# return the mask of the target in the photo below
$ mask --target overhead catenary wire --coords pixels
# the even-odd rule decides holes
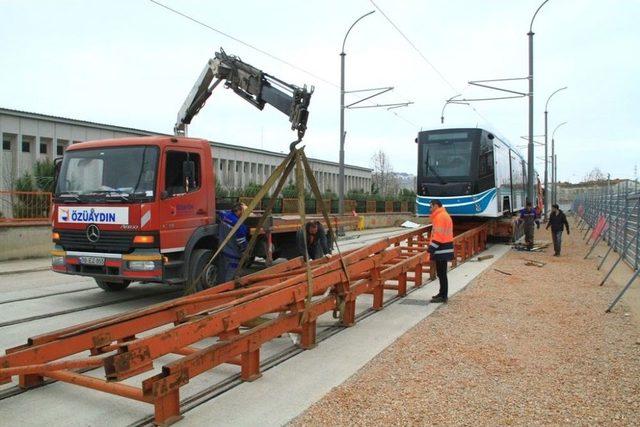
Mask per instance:
[[[152,3],[203,27],[215,32],[236,42],[260,53],[274,60],[312,77],[322,82],[335,88],[339,89],[339,85],[312,72],[279,57],[265,50],[260,48],[253,44],[244,41],[228,33],[210,25],[185,13],[164,4],[156,0],[148,0]],[[395,112],[390,112],[395,116],[418,129],[418,125],[403,117]]]
[[[151,2],[182,17],[219,34],[245,46],[261,53],[277,61],[304,73],[313,77],[325,83],[338,88],[339,86],[324,78],[312,72],[298,66],[290,62],[280,58],[254,45],[244,41],[230,34],[216,28],[187,14],[175,9],[155,0],[148,0]]]
[[[440,78],[445,84],[455,92],[459,93],[463,93],[471,86],[467,84],[467,85],[463,91],[459,91],[445,76],[424,54],[417,46],[394,22],[376,3],[374,0],[369,0],[372,5],[380,12],[387,21],[405,40],[422,59]],[[491,122],[472,105],[467,105],[483,120],[495,130],[498,130],[496,126]]]

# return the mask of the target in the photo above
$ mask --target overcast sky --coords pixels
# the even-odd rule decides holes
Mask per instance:
[[[314,74],[307,74],[171,12],[147,0],[76,1],[66,0],[48,1],[0,0],[0,107],[171,133],[177,112],[207,60],[220,47],[268,73],[295,84],[315,85],[306,142],[308,156],[337,161],[339,146],[339,52],[345,32],[355,19],[376,7],[368,0],[316,1],[283,0],[230,2],[226,1],[158,0],[165,4]],[[378,102],[414,101],[410,107],[389,111],[379,108],[346,111],[346,162],[369,167],[372,154],[380,148],[389,154],[395,171],[415,173],[417,131],[443,127],[484,127],[521,146],[528,131],[527,98],[477,103],[474,110],[464,105],[448,105],[443,126],[439,121],[444,100],[461,92],[464,97],[494,96],[498,93],[467,86],[469,80],[520,77],[528,75],[527,34],[531,16],[542,0],[458,0],[406,1],[374,0],[424,55],[425,61],[378,11],[358,23],[346,43],[347,90],[394,85],[395,90],[378,98]],[[549,103],[549,135],[560,122],[569,122],[556,132],[559,179],[577,181],[596,166],[613,177],[633,178],[636,165],[640,166],[640,57],[637,52],[640,45],[640,0],[549,0],[535,19],[535,134],[544,134],[544,102],[557,87],[569,86]],[[189,129],[190,136],[284,152],[294,137],[286,117],[269,106],[262,113],[220,86]],[[526,92],[526,80],[511,82],[507,87]],[[543,147],[536,147],[536,156],[543,156]],[[542,172],[542,160],[535,165]]]

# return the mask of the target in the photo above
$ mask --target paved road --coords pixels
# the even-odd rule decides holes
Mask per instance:
[[[50,271],[37,271],[28,273],[0,275],[0,350],[23,344],[28,337],[67,326],[165,301],[181,295],[181,289],[165,285],[138,283],[132,284],[126,291],[118,293],[107,293],[98,288],[91,279],[54,273]],[[0,404],[2,408],[3,420],[8,425],[102,425],[106,424],[127,425],[148,416],[153,410],[150,405],[62,383],[56,383],[15,396],[2,399],[2,392],[14,388],[14,384],[0,386]],[[348,250],[407,231],[401,227],[348,233],[344,238],[339,239],[341,250]],[[193,379],[184,389],[184,397],[234,376],[238,373],[238,366],[224,365]],[[292,341],[287,335],[266,344],[262,352],[263,358],[273,357],[292,348]],[[319,321],[319,331],[331,329],[335,321],[329,316]],[[141,380],[153,374],[148,372],[123,382],[138,386]],[[167,356],[155,362],[156,372],[166,362],[173,360],[176,356]],[[365,311],[371,305],[366,296],[358,301],[358,308]],[[199,346],[210,345],[214,340],[204,340]],[[73,405],[74,413],[71,419],[68,411]],[[37,417],[33,416],[33,408],[38,408]],[[102,372],[95,370],[95,375],[100,377]]]

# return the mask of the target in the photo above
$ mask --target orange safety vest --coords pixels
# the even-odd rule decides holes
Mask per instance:
[[[438,207],[431,213],[432,231],[431,240],[441,243],[448,243],[453,241],[453,223],[451,218],[444,207]]]

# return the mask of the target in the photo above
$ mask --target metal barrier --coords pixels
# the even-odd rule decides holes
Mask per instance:
[[[415,201],[403,201],[357,200],[345,199],[345,212],[351,212],[355,210],[358,213],[388,213],[415,212]],[[278,197],[273,210],[273,214],[285,214],[297,213],[297,199],[293,198],[284,198]],[[231,209],[234,203],[241,202],[248,204],[251,199],[250,197],[216,197],[216,209]],[[305,200],[306,214],[312,214],[319,213],[319,206],[314,198],[309,198]],[[333,213],[338,213],[339,209],[337,199],[324,199],[326,207]],[[271,199],[266,196],[261,202],[258,209],[263,211]]]
[[[0,358],[0,384],[10,381],[12,376],[18,376],[20,387],[28,388],[44,385],[44,377],[66,382],[152,404],[155,409],[155,424],[164,425],[180,419],[180,388],[199,374],[223,364],[238,365],[242,380],[251,381],[260,376],[260,353],[262,345],[287,332],[300,335],[300,348],[309,349],[315,346],[317,318],[328,311],[338,314],[344,327],[356,323],[356,299],[363,294],[372,294],[372,308],[380,311],[384,306],[384,290],[391,290],[399,297],[406,296],[409,282],[415,287],[423,286],[423,273],[428,272],[433,279],[435,271],[431,268],[427,248],[430,225],[334,257],[315,260],[308,266],[298,258],[198,293],[141,309],[108,317],[29,338],[27,344],[7,350],[6,355]],[[455,264],[473,256],[485,248],[488,226],[484,224],[455,237]],[[118,382],[153,369],[154,360],[170,353],[179,357],[163,365],[160,373],[147,377],[139,387]],[[104,368],[105,379],[82,374],[77,369]],[[192,346],[209,337],[219,337],[216,342],[204,348]]]
[[[35,192],[13,191],[0,191],[0,223],[10,223],[33,222],[49,221],[50,217],[52,202],[52,194],[49,192]]]
[[[630,279],[607,309],[609,313],[640,274],[640,190],[638,181],[626,181],[618,184],[590,190],[579,196],[574,202],[572,208],[579,218],[578,231],[584,231],[583,240],[591,232],[587,244],[593,239],[590,250],[585,254],[585,259],[590,255],[600,241],[606,241],[610,247],[598,265],[597,270],[601,269],[609,255],[614,251],[618,254],[618,257],[601,282],[602,287],[619,263],[623,260],[629,264],[635,271]]]
[[[595,229],[602,217],[606,223],[605,227],[601,234],[601,240],[606,241],[613,251],[623,255],[623,260],[636,270],[640,265],[640,218],[638,206],[638,199],[640,195],[640,184],[636,181],[625,181],[614,185],[610,185],[586,191],[575,199],[571,210],[579,216],[581,229],[584,233],[582,237],[587,238],[587,234]]]
[[[9,224],[13,223],[50,221],[52,203],[52,193],[42,192],[0,191],[0,223]],[[369,200],[345,200],[345,211],[350,212],[354,210],[358,213],[370,212],[366,207],[372,203],[378,208],[371,211],[375,212],[413,212],[414,206],[413,202],[392,202],[392,210],[385,209],[385,202]],[[278,198],[274,211],[279,214],[295,212],[291,203],[297,203],[297,199]],[[234,203],[241,201],[247,202],[245,197],[223,197],[216,200],[217,209],[231,209]],[[314,199],[307,199],[305,203],[307,214],[316,214],[319,209]],[[330,206],[332,214],[338,212],[338,200],[325,199],[325,203]],[[266,206],[270,199],[265,198],[260,207]]]

